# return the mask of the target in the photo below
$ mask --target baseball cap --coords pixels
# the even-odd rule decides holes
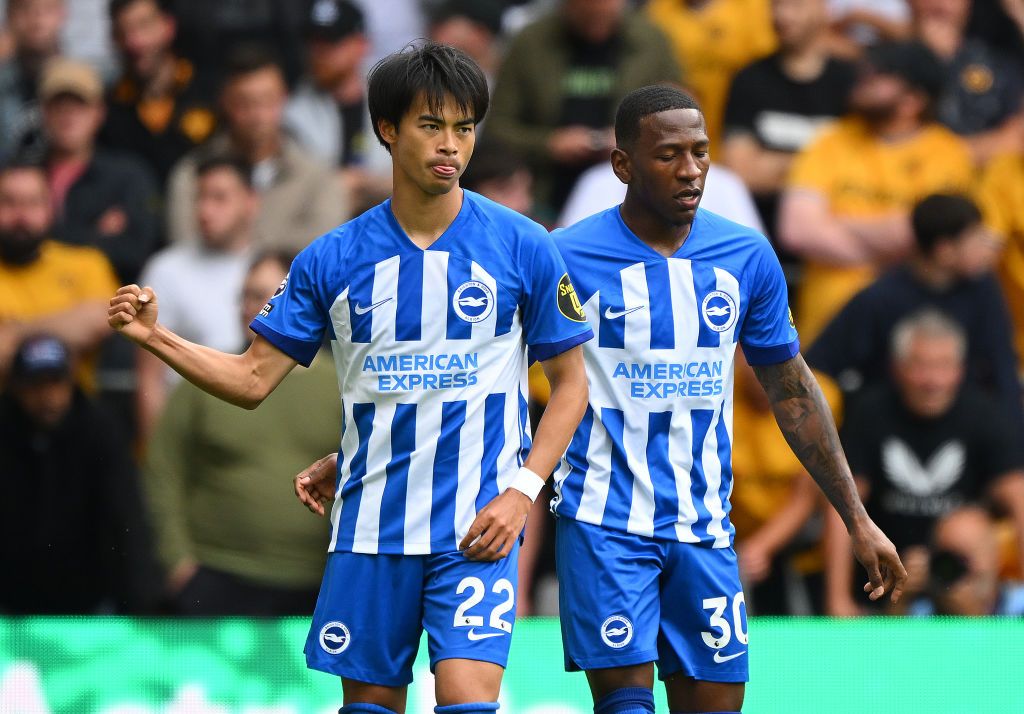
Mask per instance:
[[[103,95],[103,85],[98,73],[90,64],[63,58],[57,58],[47,63],[42,73],[38,91],[40,100],[46,102],[61,94],[70,94],[90,104],[99,101]]]
[[[925,45],[916,41],[882,43],[871,48],[867,52],[866,57],[868,64],[880,73],[898,76],[909,84],[925,92],[933,98],[938,97],[942,91],[946,82],[946,74],[938,57]]]
[[[306,35],[311,39],[318,39],[332,42],[340,40],[350,35],[363,32],[365,28],[365,23],[362,11],[350,0],[312,0],[306,26]]]
[[[439,24],[455,17],[463,17],[486,28],[493,35],[500,35],[502,30],[503,6],[496,0],[444,0],[431,16],[432,23]]]
[[[71,378],[71,356],[66,346],[58,339],[50,335],[35,335],[25,339],[17,349],[10,370],[10,378],[12,382],[28,383],[50,379]]]

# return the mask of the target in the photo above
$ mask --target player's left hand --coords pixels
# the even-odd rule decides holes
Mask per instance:
[[[870,600],[877,601],[889,591],[892,603],[898,603],[906,586],[907,573],[893,544],[871,519],[866,518],[861,523],[849,531],[855,556],[868,573],[869,580],[863,587],[864,592],[868,593]]]
[[[509,488],[491,501],[479,512],[466,535],[458,547],[468,559],[480,561],[496,561],[505,557],[510,553],[526,522],[527,516],[533,505],[529,497],[517,490]]]

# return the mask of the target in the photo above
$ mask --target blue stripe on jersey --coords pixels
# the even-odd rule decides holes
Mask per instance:
[[[728,514],[731,509],[731,505],[728,499],[730,486],[733,482],[731,448],[729,429],[724,413],[724,403],[716,429],[718,452],[718,457],[722,472],[719,493],[725,515],[722,526],[728,533],[731,529]]]
[[[610,280],[601,288],[599,298],[599,318],[600,322],[599,337],[599,346],[603,348],[623,349],[625,345],[625,319],[622,315],[609,319],[607,312],[610,308],[613,315],[625,311],[624,299],[620,272],[615,278]]]
[[[486,396],[484,411],[484,450],[481,462],[481,475],[480,488],[476,500],[476,510],[479,511],[498,495],[497,475],[498,471],[498,458],[505,444],[504,421],[505,395],[500,393]]]
[[[404,530],[409,469],[412,453],[415,448],[416,420],[416,404],[397,404],[391,427],[391,448],[392,458],[386,468],[386,480],[382,498],[379,519],[378,539],[380,543],[403,543],[405,535]]]
[[[417,341],[421,339],[422,296],[423,282],[423,252],[403,255],[400,262],[397,289],[396,330],[396,341]]]
[[[675,349],[675,329],[673,318],[669,269],[667,260],[654,263],[650,263],[645,266],[646,278],[649,297],[650,333],[650,349]]]
[[[694,534],[703,541],[710,540],[706,528],[712,518],[704,502],[704,494],[706,490],[706,478],[704,470],[703,457],[704,443],[710,428],[711,422],[715,418],[716,410],[694,409],[691,413],[692,455],[693,464],[690,472],[691,480],[690,490],[692,502],[697,513],[697,522],[694,526]],[[704,527],[704,533],[697,533],[697,524]]]
[[[585,479],[588,472],[587,454],[592,433],[594,414],[592,407],[588,404],[584,415],[574,434],[566,453],[566,459],[571,469],[566,476],[560,489],[561,498],[557,506],[557,513],[575,519],[579,508],[583,492]]]
[[[436,450],[432,478],[432,508],[430,516],[431,547],[451,549],[456,544],[435,538],[434,534],[450,534],[454,526],[460,444],[460,434],[466,419],[466,401],[455,401],[442,403],[441,427]]]
[[[708,327],[702,315],[702,303],[706,296],[717,289],[717,277],[712,266],[704,262],[693,261],[691,265],[695,292],[697,313],[693,318],[699,326],[697,347],[719,347],[721,343],[721,335]]]
[[[499,285],[495,295],[496,305],[495,336],[507,334],[511,331],[518,306],[515,300],[507,293]]]
[[[607,408],[601,408],[601,420],[611,441],[611,467],[609,491],[602,521],[603,526],[613,529],[626,531],[632,503],[633,477],[622,447],[624,434],[624,415],[622,410]]]
[[[351,550],[354,542],[356,524],[362,492],[362,480],[366,475],[368,445],[375,412],[374,403],[355,403],[352,408],[354,423],[358,436],[358,446],[350,464],[350,476],[341,491],[342,507],[338,525],[338,535],[336,547],[340,550]]]
[[[523,462],[529,453],[532,446],[532,439],[528,428],[529,410],[528,402],[520,389],[518,396],[518,400],[519,410],[518,414],[520,441],[520,450],[518,456],[518,465],[522,466]]]
[[[373,285],[375,272],[371,270],[362,272],[350,285],[348,302],[350,315],[351,331],[351,339],[353,343],[370,343],[372,334],[372,321],[373,311],[358,313],[356,307],[364,308],[373,304]]]
[[[674,472],[669,457],[669,437],[672,414],[671,410],[663,412],[653,412],[649,414],[648,442],[646,453],[648,469],[651,478],[654,494],[654,522],[656,530],[653,537],[674,540],[678,539],[675,529],[679,511],[678,496],[676,489]],[[664,525],[658,529],[658,524]]]
[[[472,324],[460,318],[454,310],[452,299],[457,288],[471,279],[471,262],[453,255],[449,255],[447,271],[447,322],[446,339],[450,340],[465,339],[470,339],[472,335]]]

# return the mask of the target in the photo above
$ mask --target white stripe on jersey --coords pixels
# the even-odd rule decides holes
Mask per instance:
[[[340,529],[340,520],[343,510],[344,499],[342,495],[345,486],[351,478],[351,461],[358,447],[358,431],[355,427],[354,418],[350,404],[343,402],[343,414],[344,422],[347,426],[341,438],[341,452],[339,456],[339,476],[335,499],[331,514],[332,533],[328,553],[335,550]],[[335,343],[335,351],[339,344]]]
[[[603,516],[609,492],[611,473],[610,467],[612,443],[599,417],[598,409],[595,409],[592,427],[587,452],[587,461],[589,468],[585,474],[581,499],[576,518],[582,521],[599,524]]]
[[[633,478],[631,503],[627,526],[628,532],[653,537],[655,508],[654,497],[654,489],[647,463],[646,452],[647,448],[649,425],[647,411],[629,410],[624,416],[623,446],[627,463]]]
[[[391,459],[392,454],[391,441],[392,425],[396,409],[394,404],[379,403],[375,406],[366,457],[366,474],[362,481],[361,496],[355,530],[353,548],[354,552],[376,553],[378,548],[378,534],[380,527],[380,518],[381,504],[387,479],[386,468]]]
[[[481,466],[484,450],[484,419],[486,395],[481,395],[477,398],[471,398],[466,401],[466,419],[460,435],[458,470],[458,488],[456,493],[455,516],[455,541],[452,548],[457,548],[461,539],[465,536],[476,516],[476,499],[479,493],[481,484]],[[479,418],[468,418],[476,412]]]
[[[624,317],[626,334],[630,335],[630,341],[633,345],[646,347],[650,345],[651,327],[651,321],[650,298],[647,283],[645,265],[641,262],[623,269],[620,274],[623,299],[623,310],[627,312]]]
[[[693,501],[691,470],[693,466],[693,437],[691,415],[688,410],[678,409],[672,412],[670,430],[671,437],[668,444],[669,461],[673,469],[678,505],[678,519],[674,526],[678,541],[695,543],[701,539],[693,532],[693,525],[698,521],[698,514]]]
[[[370,339],[370,343],[385,344],[392,344],[395,340],[395,325],[398,314],[398,269],[401,259],[398,255],[379,262],[373,272],[373,296],[370,305],[356,305],[363,308],[373,307],[373,329]]]

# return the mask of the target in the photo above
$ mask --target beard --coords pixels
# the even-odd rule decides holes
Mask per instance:
[[[15,266],[24,266],[34,261],[38,255],[41,244],[46,236],[46,232],[33,232],[25,228],[16,228],[8,230],[0,230],[0,261]]]

